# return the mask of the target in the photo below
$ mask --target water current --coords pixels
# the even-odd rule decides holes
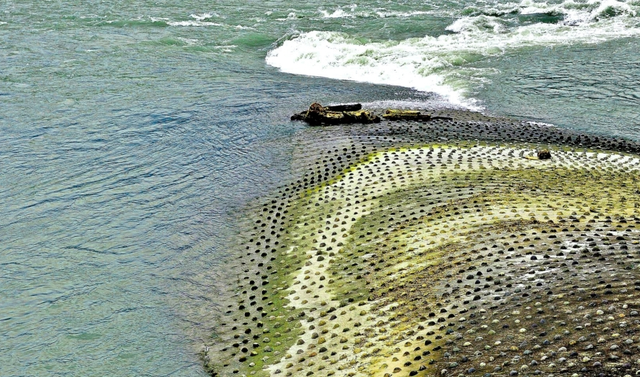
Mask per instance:
[[[292,139],[309,132],[304,125],[288,121],[288,116],[315,101],[330,103],[359,101],[372,106],[464,107],[590,132],[639,139],[640,25],[638,2],[594,1],[505,2],[489,1],[331,1],[327,2],[231,1],[222,4],[200,1],[78,2],[5,0],[0,7],[0,345],[0,376],[169,376],[204,376],[197,353],[210,335],[220,310],[218,298],[229,277],[225,260],[233,244],[239,213],[245,206],[290,179]]]

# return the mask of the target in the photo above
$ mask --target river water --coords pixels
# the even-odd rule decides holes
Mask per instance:
[[[233,0],[221,4],[196,0],[82,2],[6,0],[0,5],[0,351],[0,376],[205,376],[197,352],[208,339],[221,308],[218,298],[226,283],[226,262],[242,208],[292,178],[291,152],[308,128],[287,118],[312,102],[331,103],[359,101],[374,107],[457,107],[537,121],[589,132],[640,140],[640,3],[633,1],[435,1],[302,2]]]

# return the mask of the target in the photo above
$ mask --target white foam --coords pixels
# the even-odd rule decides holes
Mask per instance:
[[[433,14],[433,12],[429,11],[413,11],[409,12],[387,11],[376,11],[375,13],[378,17],[383,18],[397,17],[400,18],[409,18],[415,16],[425,15],[429,14]]]
[[[342,9],[337,9],[332,13],[327,12],[329,11],[324,10],[320,10],[320,12],[323,16],[323,18],[351,18],[355,17],[355,15],[347,13]]]
[[[429,110],[440,109],[449,109],[453,106],[445,99],[438,96],[434,97],[426,98],[420,100],[416,99],[412,100],[382,100],[362,103],[363,108],[378,109],[385,109],[389,108],[398,109],[425,109]],[[452,107],[457,108],[460,110],[465,110],[470,109],[478,111],[482,110],[482,108],[478,106],[470,106],[470,104],[466,104],[465,106],[454,106]]]
[[[204,13],[202,14],[192,14],[189,16],[193,18],[197,21],[201,21],[214,17],[214,14],[210,13]]]
[[[168,25],[172,26],[193,27],[197,27],[216,26],[224,26],[221,24],[212,22],[202,21],[195,21],[197,20],[191,21],[192,20],[188,21],[183,21],[167,22]]]
[[[506,32],[507,28],[504,21],[497,17],[481,15],[482,16],[470,17],[464,17],[457,20],[446,28],[446,30],[456,33],[461,33],[465,32],[470,33],[475,33],[485,31],[493,32],[494,34]]]
[[[286,41],[279,47],[269,52],[266,59],[267,63],[289,73],[384,84],[406,86],[425,91],[432,91],[447,97],[454,103],[463,103],[462,98],[459,93],[443,83],[443,77],[435,73],[436,69],[444,64],[439,57],[418,56],[420,47],[412,42],[359,44],[344,34],[339,33],[315,31],[301,34],[298,38]]]
[[[357,10],[357,5],[350,5],[346,11],[345,8],[339,8],[332,11],[322,9],[318,11],[321,15],[322,18],[330,19],[345,18],[354,18],[358,17],[363,18],[388,18],[392,17],[405,18],[434,13],[430,11],[411,11],[407,12],[395,11],[390,11],[385,9],[365,10]]]
[[[622,2],[614,0],[610,0],[596,1],[593,0],[588,3],[596,5],[598,6],[590,12],[587,20],[588,22],[597,21],[604,19],[612,18],[624,16],[636,17],[636,12],[631,8],[629,4]]]
[[[224,53],[230,53],[234,51],[237,47],[237,45],[221,45],[223,46],[218,46],[214,47],[214,49],[219,50]]]
[[[560,24],[575,26],[600,21],[600,20],[614,18],[635,17],[637,13],[636,9],[640,4],[634,0],[625,1],[611,0],[566,0],[561,3],[547,3],[546,1],[538,2],[534,0],[523,0],[519,3],[515,3],[509,2],[505,3],[493,4],[485,8],[480,8],[471,14],[471,16],[476,16],[481,14],[489,16],[501,16],[509,14],[519,14],[523,15],[542,14],[563,16],[563,20]]]
[[[364,43],[346,33],[315,31],[299,34],[268,53],[266,59],[267,63],[289,73],[408,87],[442,95],[454,104],[474,108],[477,104],[465,98],[465,92],[486,78],[488,72],[482,72],[468,64],[488,57],[501,55],[508,51],[525,47],[565,45],[575,43],[596,43],[617,38],[640,35],[640,27],[636,27],[635,9],[629,4],[614,0],[591,0],[587,3],[575,3],[571,0],[558,5],[552,5],[525,0],[518,4],[507,4],[497,11],[489,9],[486,13],[508,11],[505,17],[482,14],[460,17],[446,29],[453,33],[434,37],[428,36],[400,41],[384,41]],[[517,24],[513,16],[514,8],[519,13],[563,14],[555,24],[542,22]]]
[[[196,45],[199,41],[198,39],[188,38],[178,37],[178,39],[184,42],[188,45]]]
[[[536,126],[552,128],[556,128],[557,126],[553,124],[549,123],[532,121],[529,121],[525,123]]]

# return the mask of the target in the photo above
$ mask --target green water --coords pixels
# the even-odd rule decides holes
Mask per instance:
[[[289,122],[288,116],[316,100],[324,103],[358,101],[371,105],[475,107],[491,114],[516,116],[586,131],[638,139],[637,85],[639,80],[636,4],[599,10],[599,3],[570,8],[560,2],[526,5],[485,2],[327,2],[321,3],[272,1],[215,3],[198,1],[82,2],[7,0],[0,7],[0,305],[0,376],[174,375],[205,375],[197,355],[222,309],[218,300],[228,280],[226,265],[240,207],[291,179],[292,138],[309,132],[303,125]],[[280,54],[278,65],[268,58]]]

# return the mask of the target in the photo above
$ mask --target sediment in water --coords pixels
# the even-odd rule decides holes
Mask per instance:
[[[203,357],[212,375],[303,376],[458,376],[549,375],[620,376],[640,371],[640,218],[639,145],[630,141],[575,133],[555,128],[463,112],[439,114],[450,118],[425,123],[407,122],[317,129],[300,141],[297,171],[301,176],[249,212],[250,223],[238,259],[237,295],[216,332],[216,340]],[[538,159],[537,150],[550,149],[551,159]]]

